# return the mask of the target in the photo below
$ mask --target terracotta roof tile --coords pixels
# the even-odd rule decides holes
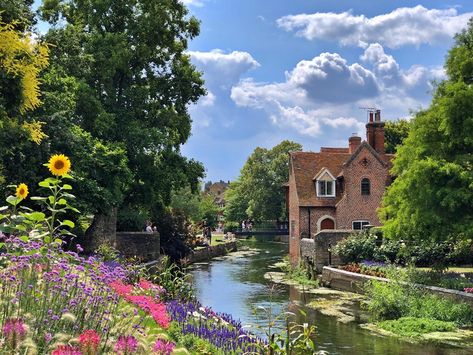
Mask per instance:
[[[325,151],[320,153],[306,152],[294,152],[290,154],[294,173],[296,188],[300,206],[307,206],[334,207],[341,197],[338,188],[336,198],[330,198],[316,199],[316,190],[313,178],[322,168],[327,168],[333,176],[338,176],[342,171],[343,164],[352,156],[348,153],[330,152]]]
[[[387,154],[379,155],[364,141],[354,153],[350,154],[348,148],[331,148],[323,147],[319,153],[311,152],[294,152],[290,153],[290,157],[294,174],[296,189],[300,206],[329,207],[335,207],[342,197],[340,190],[337,185],[337,196],[333,198],[325,198],[321,199],[316,197],[316,188],[313,179],[323,168],[327,168],[333,176],[338,178],[343,176],[343,167],[355,156],[359,153],[363,146],[367,146],[379,160],[391,168],[394,154]]]

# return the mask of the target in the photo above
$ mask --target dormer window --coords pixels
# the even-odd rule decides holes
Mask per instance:
[[[322,169],[322,171],[314,178],[316,185],[316,192],[318,197],[336,197],[336,180],[330,172],[326,169]]]

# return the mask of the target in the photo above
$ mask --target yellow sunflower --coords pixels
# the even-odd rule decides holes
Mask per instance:
[[[26,184],[22,183],[18,185],[16,189],[16,194],[17,198],[24,199],[27,197],[28,193],[28,188]]]
[[[62,176],[66,174],[70,171],[71,165],[71,163],[68,157],[62,154],[57,155],[57,154],[51,157],[48,163],[48,167],[52,174],[58,176]]]

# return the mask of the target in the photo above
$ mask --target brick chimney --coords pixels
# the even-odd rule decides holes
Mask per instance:
[[[349,153],[352,154],[354,153],[361,144],[361,137],[357,136],[358,135],[354,134],[349,138]]]
[[[367,132],[366,134],[368,143],[374,150],[380,154],[385,154],[384,144],[385,136],[384,127],[385,123],[381,121],[381,113],[380,109],[375,111],[369,111],[369,121],[366,125]]]

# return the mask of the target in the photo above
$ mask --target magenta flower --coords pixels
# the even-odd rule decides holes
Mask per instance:
[[[82,354],[79,348],[68,345],[60,345],[50,354],[53,355],[82,355]]]
[[[17,348],[19,344],[23,341],[26,336],[26,327],[24,323],[21,319],[15,319],[7,319],[2,329],[3,330],[3,334],[6,340],[6,343],[12,348]]]
[[[138,347],[138,343],[135,337],[134,337],[130,335],[120,335],[115,345],[114,349],[117,354],[121,355],[125,355],[132,354],[136,351]]]
[[[153,351],[158,355],[170,355],[174,349],[175,345],[175,343],[162,339],[158,339],[155,344],[153,348]]]
[[[83,354],[84,355],[93,355],[98,354],[98,349],[100,341],[100,335],[94,330],[85,330],[79,337],[80,348]]]

